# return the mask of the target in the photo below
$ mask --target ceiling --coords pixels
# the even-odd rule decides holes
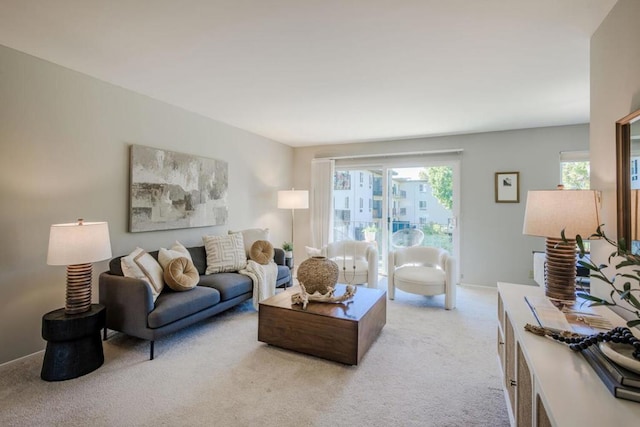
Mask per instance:
[[[617,0],[167,0],[1,0],[0,5],[0,40],[1,44],[291,146],[398,139],[584,123],[589,121],[589,40]]]

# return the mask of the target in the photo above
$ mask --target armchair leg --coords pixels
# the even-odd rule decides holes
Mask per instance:
[[[152,339],[150,342],[150,360],[153,360],[154,358],[154,343],[155,343]]]
[[[106,325],[103,329],[103,341],[106,341],[107,339],[107,329]]]

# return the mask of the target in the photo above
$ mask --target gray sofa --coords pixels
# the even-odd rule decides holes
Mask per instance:
[[[166,285],[154,303],[151,291],[147,283],[139,279],[124,277],[119,256],[110,261],[109,270],[99,275],[99,303],[106,306],[106,325],[103,339],[107,340],[107,328],[150,341],[150,359],[154,359],[154,342],[161,337],[228,309],[253,297],[253,283],[249,277],[235,272],[219,273],[205,275],[206,266],[206,254],[204,246],[187,248],[200,275],[200,281],[194,289],[181,292],[174,292]],[[275,286],[285,288],[291,284],[291,271],[285,264],[285,258],[283,249],[275,248],[274,260],[278,266],[278,278]],[[158,251],[149,252],[157,260]]]

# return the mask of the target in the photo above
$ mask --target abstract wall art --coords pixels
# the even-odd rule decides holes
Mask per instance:
[[[132,144],[130,154],[130,210],[129,231],[137,232],[222,225],[227,224],[228,212],[227,202],[228,180],[228,162]]]

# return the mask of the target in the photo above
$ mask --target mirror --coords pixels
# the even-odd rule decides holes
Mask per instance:
[[[617,187],[617,223],[618,239],[623,238],[631,252],[635,254],[640,254],[640,136],[640,109],[617,121],[616,126]]]

